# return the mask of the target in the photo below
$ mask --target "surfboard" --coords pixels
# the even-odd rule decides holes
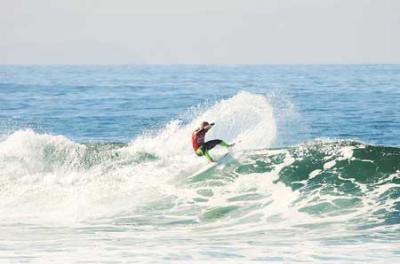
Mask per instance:
[[[219,166],[223,166],[225,164],[229,161],[233,159],[232,153],[229,151],[228,151],[219,158],[214,162],[208,164],[200,169],[191,175],[193,176],[189,177],[194,181],[200,180],[204,178],[206,178],[210,175],[208,175],[211,170]],[[232,145],[236,146],[243,140],[239,140]]]
[[[222,165],[226,163],[231,157],[230,153],[228,152],[227,152],[215,162],[210,163],[206,166],[200,169],[194,173],[192,177],[195,178],[202,177],[200,176],[205,175],[210,171],[220,165]]]

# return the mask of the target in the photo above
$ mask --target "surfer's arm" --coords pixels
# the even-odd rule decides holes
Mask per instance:
[[[199,128],[194,131],[195,134],[197,134],[201,132],[205,132],[204,133],[208,132],[209,129],[212,129],[210,128],[216,124],[214,123],[212,123],[202,128]]]
[[[199,128],[197,129],[193,132],[197,135],[198,134],[204,130],[206,131],[206,129],[204,128]]]
[[[207,131],[210,129],[211,129],[211,127],[215,125],[215,123],[211,123],[203,128]]]

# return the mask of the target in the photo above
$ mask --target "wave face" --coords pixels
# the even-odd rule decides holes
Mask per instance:
[[[128,144],[79,144],[64,137],[37,133],[31,130],[19,130],[4,138],[0,143],[0,222],[4,224],[18,223],[63,226],[88,223],[107,223],[119,227],[135,226],[134,233],[146,237],[152,229],[174,230],[174,236],[181,237],[189,231],[195,243],[201,243],[202,239],[221,239],[227,243],[235,236],[263,245],[267,233],[272,237],[271,244],[277,243],[277,237],[296,240],[299,233],[303,233],[312,241],[325,238],[341,242],[350,232],[356,238],[364,230],[386,230],[400,223],[400,148],[369,145],[353,141],[315,140],[287,148],[271,148],[277,136],[276,121],[268,97],[242,92],[235,96],[217,103],[204,112],[194,111],[194,116],[188,124],[178,120],[172,121],[158,131],[145,133]],[[194,156],[190,143],[191,131],[203,120],[215,121],[217,125],[209,132],[208,138],[222,138],[230,142],[239,142],[228,161],[200,174],[195,172],[206,166],[206,160]],[[217,148],[212,154],[218,157],[225,151]]]

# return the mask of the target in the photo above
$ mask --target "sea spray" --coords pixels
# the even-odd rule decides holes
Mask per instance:
[[[4,139],[0,144],[0,160],[2,189],[0,207],[6,212],[0,220],[30,222],[53,221],[58,223],[81,221],[123,213],[134,213],[137,206],[144,206],[149,202],[167,199],[174,203],[191,201],[194,191],[177,185],[173,181],[190,176],[195,171],[207,162],[194,156],[190,143],[190,134],[202,120],[211,120],[217,124],[207,136],[209,140],[218,137],[230,142],[241,141],[236,150],[270,147],[277,134],[272,109],[266,97],[245,92],[241,92],[231,98],[220,101],[194,117],[190,123],[183,124],[178,120],[169,122],[164,128],[151,134],[144,134],[135,139],[128,145],[123,146],[112,144],[79,144],[60,136],[36,133],[31,130],[19,130]],[[187,193],[187,197],[178,197],[183,193]]]

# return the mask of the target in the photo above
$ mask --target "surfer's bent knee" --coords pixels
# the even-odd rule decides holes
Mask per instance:
[[[196,151],[197,156],[203,156],[204,154],[202,147],[199,147]]]

